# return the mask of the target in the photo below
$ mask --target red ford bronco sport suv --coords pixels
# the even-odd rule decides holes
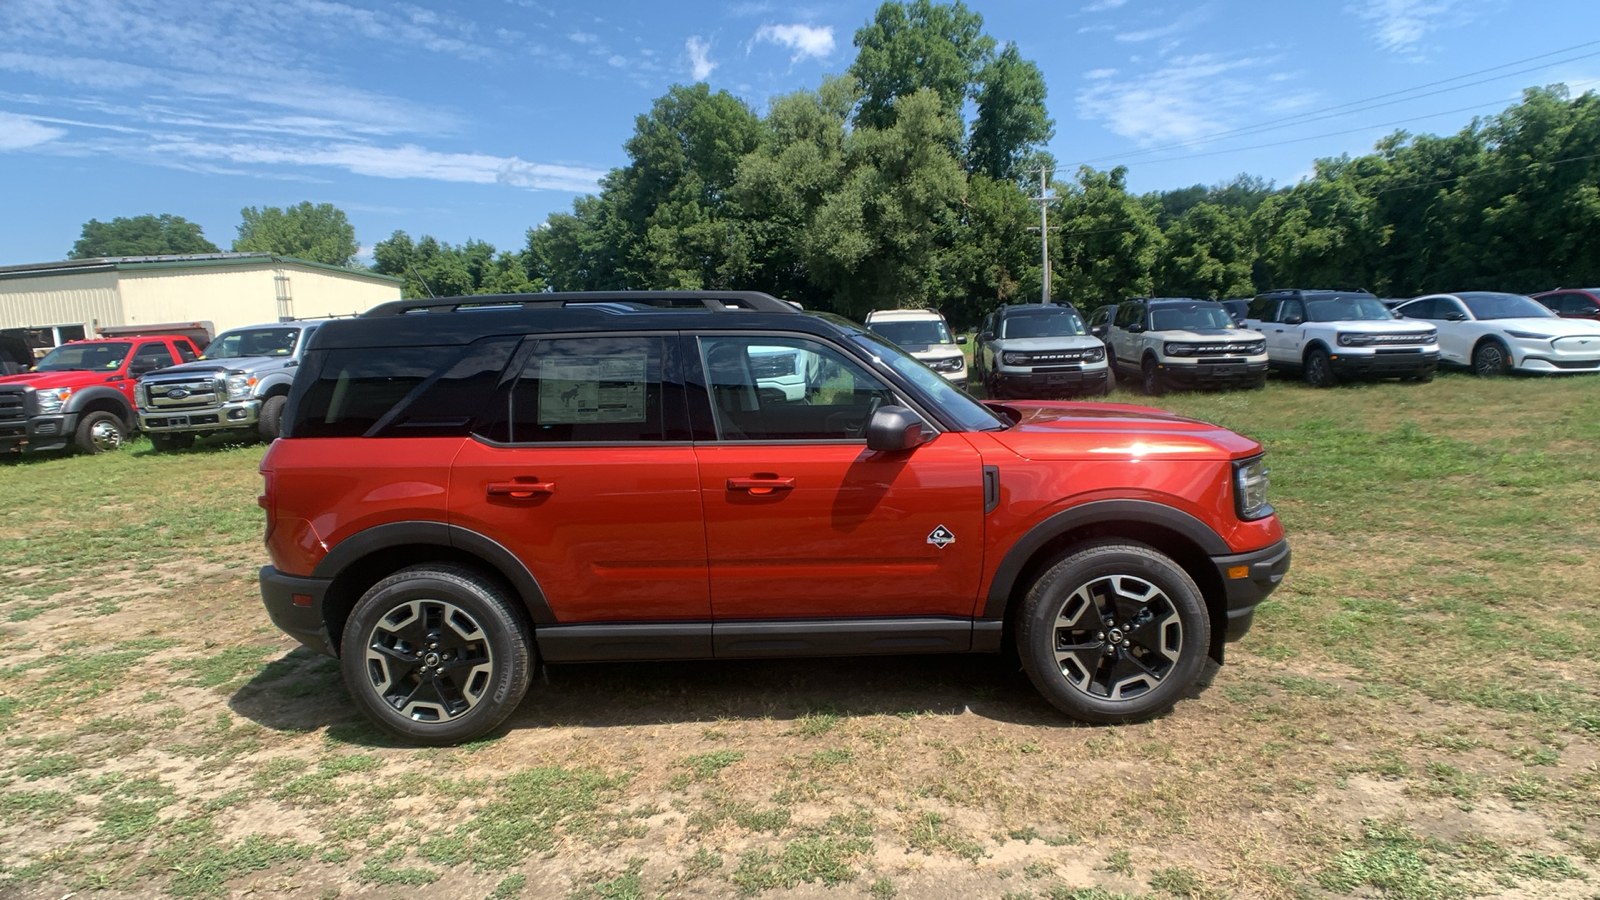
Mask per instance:
[[[1205,661],[1248,630],[1254,610],[1289,569],[1290,551],[1270,504],[1260,444],[1222,428],[1143,407],[1056,402],[980,403],[874,333],[833,315],[808,313],[764,294],[737,292],[625,292],[402,301],[320,327],[293,384],[282,433],[261,462],[269,565],[260,572],[263,600],[274,623],[310,648],[339,657],[355,703],[381,727],[418,743],[456,743],[493,729],[521,703],[536,663],[996,651],[1012,641],[1037,688],[1067,715],[1099,724],[1137,720],[1167,711],[1194,683]]]

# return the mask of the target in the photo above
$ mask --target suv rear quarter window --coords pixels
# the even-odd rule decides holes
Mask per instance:
[[[316,374],[301,394],[298,382],[286,433],[296,437],[355,437],[373,432],[385,436],[463,436],[490,399],[520,338],[494,336],[463,347],[396,347],[313,351],[305,365]]]

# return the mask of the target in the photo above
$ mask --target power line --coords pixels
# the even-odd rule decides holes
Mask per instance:
[[[1174,143],[1083,160],[1072,165],[1083,165],[1110,159],[1117,159],[1180,148],[1299,125],[1392,105],[1478,85],[1600,55],[1600,50],[1476,81],[1422,94],[1414,93],[1423,89],[1522,64],[1533,60],[1560,55],[1595,45],[1600,41],[1592,41],[1563,49],[1409,88],[1256,124],[1217,132]],[[1416,95],[1383,103],[1373,103],[1403,94]]]
[[[1532,163],[1524,166],[1501,168],[1478,172],[1467,173],[1433,181],[1387,188],[1375,192],[1368,196],[1374,197],[1391,192],[1440,185],[1468,178],[1511,173],[1546,166],[1553,166],[1573,162],[1600,159],[1600,153]]]

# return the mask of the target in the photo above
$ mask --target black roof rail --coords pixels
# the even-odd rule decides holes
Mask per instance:
[[[802,310],[794,304],[761,292],[745,291],[617,291],[613,292],[567,292],[524,294],[479,295],[393,301],[381,304],[363,313],[364,318],[495,309],[544,309],[598,305],[613,312],[671,310],[713,312],[746,311],[799,314]]]

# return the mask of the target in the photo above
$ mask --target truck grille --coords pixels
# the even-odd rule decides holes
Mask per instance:
[[[28,416],[26,405],[26,394],[25,389],[18,387],[0,387],[0,423],[11,423],[24,421]]]
[[[1022,358],[1017,364],[1022,365],[1047,366],[1053,365],[1082,363],[1091,350],[1083,349],[1036,352],[1026,352],[1019,354]],[[1096,349],[1092,351],[1096,357],[1100,354],[1100,350]]]
[[[221,405],[224,394],[218,382],[210,378],[192,378],[182,380],[146,382],[144,386],[151,411],[170,412],[214,407]]]

